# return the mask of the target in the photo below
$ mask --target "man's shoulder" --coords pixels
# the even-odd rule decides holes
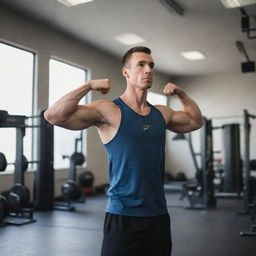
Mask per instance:
[[[111,100],[96,100],[91,103],[93,108],[103,117],[105,121],[104,126],[109,125],[113,127],[117,126],[116,122],[117,123],[119,121],[120,117],[120,109],[118,105],[116,104]]]
[[[158,109],[164,118],[167,124],[168,123],[169,123],[170,120],[173,113],[173,111],[169,106],[161,105],[154,105],[155,108]]]
[[[171,110],[168,106],[164,105],[152,105],[161,112],[171,111],[169,110]]]
[[[99,111],[99,112],[104,113],[117,110],[119,109],[118,105],[116,104],[111,100],[97,100],[90,103],[91,108],[92,107]]]
[[[93,106],[97,106],[101,107],[102,106],[107,107],[109,107],[107,106],[112,107],[110,106],[115,107],[116,105],[113,100],[96,100],[90,103],[92,104],[89,104]]]

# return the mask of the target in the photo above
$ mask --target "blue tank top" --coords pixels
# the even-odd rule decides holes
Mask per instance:
[[[152,105],[148,103],[151,110],[149,114],[145,116],[140,115],[134,111],[119,98],[112,101],[119,106],[121,111],[121,121],[117,133],[111,141],[104,145],[108,154],[110,187],[107,194],[108,200],[106,212],[122,215],[133,216],[153,216],[162,215],[167,213],[166,201],[164,191],[165,143],[166,123],[161,113]]]

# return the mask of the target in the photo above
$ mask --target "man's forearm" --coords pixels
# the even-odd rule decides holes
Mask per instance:
[[[199,123],[203,123],[203,118],[201,114],[201,112],[198,106],[195,101],[188,96],[183,90],[181,93],[177,95],[181,101],[182,103],[184,108],[184,112],[188,114],[190,117],[192,119]]]
[[[78,104],[82,97],[83,97],[91,90],[90,83],[91,82],[87,82],[87,83],[80,87],[68,93],[61,98],[56,102],[45,112],[45,116],[47,120],[50,120],[55,123],[56,122],[61,122],[65,120],[73,113],[77,110]]]

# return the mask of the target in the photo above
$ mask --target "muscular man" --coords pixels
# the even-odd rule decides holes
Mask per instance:
[[[166,129],[179,133],[189,132],[198,129],[204,124],[199,107],[185,92],[182,88],[169,82],[164,88],[163,93],[167,96],[177,95],[184,107],[184,111],[175,111],[166,106],[160,105],[153,106],[147,102],[147,91],[152,85],[154,70],[154,64],[150,49],[143,47],[135,47],[124,53],[122,73],[127,82],[127,87],[124,93],[118,98],[112,101],[106,100],[99,100],[86,105],[78,105],[79,100],[92,90],[107,94],[110,89],[110,83],[108,79],[96,80],[89,81],[82,86],[65,95],[45,112],[45,118],[52,124],[66,128],[76,130],[85,129],[91,126],[95,126],[108,154],[109,165],[110,187],[108,191],[108,199],[104,227],[104,235],[101,256],[148,256],[153,255],[170,256],[172,247],[170,225],[170,220],[167,209],[163,186],[164,185],[165,135]]]

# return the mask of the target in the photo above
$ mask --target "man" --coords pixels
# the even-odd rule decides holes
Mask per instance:
[[[97,128],[102,141],[108,154],[109,164],[110,187],[108,191],[108,201],[104,226],[104,235],[101,256],[148,256],[153,255],[170,256],[172,247],[170,225],[170,220],[167,209],[163,186],[164,174],[165,135],[166,129],[179,133],[189,132],[198,129],[204,124],[199,107],[179,86],[168,82],[163,91],[166,96],[177,95],[184,107],[184,111],[175,111],[166,106],[159,105],[153,106],[146,101],[147,91],[152,85],[154,70],[154,64],[150,49],[141,46],[132,48],[124,54],[122,72],[127,82],[127,88],[121,96],[113,101],[105,100],[99,100],[86,105],[78,105],[79,100],[92,90],[107,94],[110,89],[109,79],[92,80],[67,94],[59,100],[45,112],[45,118],[53,124],[69,129],[79,130],[93,126]]]

